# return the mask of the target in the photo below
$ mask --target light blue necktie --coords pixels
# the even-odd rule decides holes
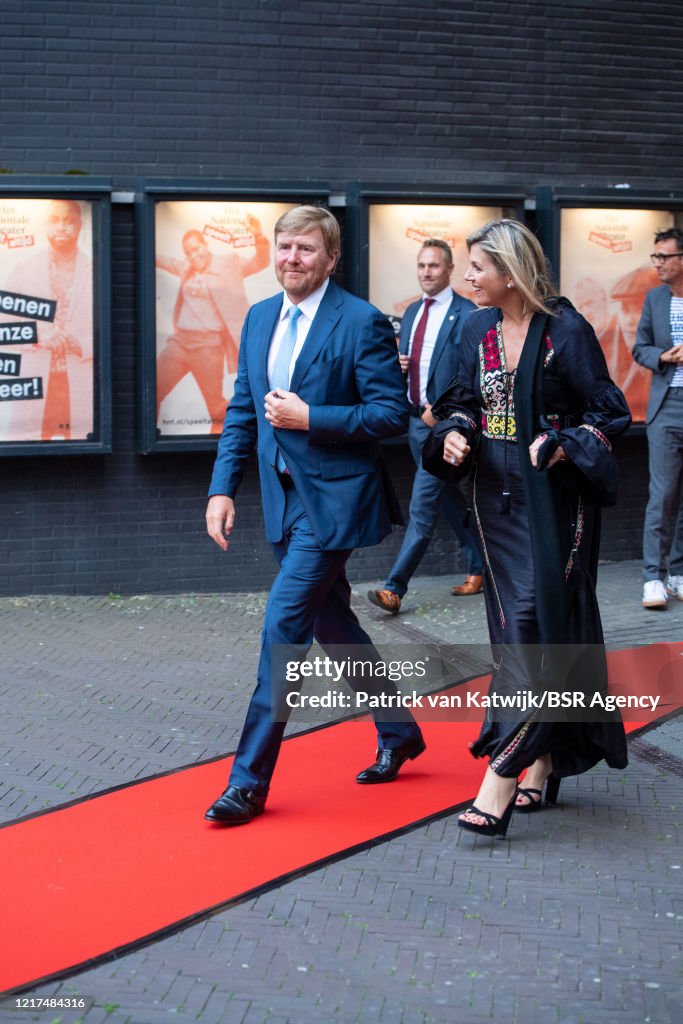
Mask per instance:
[[[302,312],[297,306],[291,306],[289,312],[289,319],[286,332],[281,342],[272,370],[269,383],[272,391],[278,388],[289,390],[289,368],[297,339],[297,325]],[[284,473],[287,467],[281,453],[278,448],[276,467],[279,472]]]

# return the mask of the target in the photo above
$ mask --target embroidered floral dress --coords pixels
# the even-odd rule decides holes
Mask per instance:
[[[610,439],[626,429],[631,419],[623,395],[611,381],[600,346],[590,325],[566,300],[559,299],[540,337],[538,372],[521,377],[522,361],[514,372],[508,372],[502,338],[502,315],[499,309],[480,310],[470,315],[463,331],[458,375],[433,408],[440,422],[434,429],[435,440],[443,440],[450,429],[463,433],[474,451],[474,512],[484,554],[486,611],[496,667],[491,693],[539,692],[548,662],[548,644],[591,645],[590,675],[595,671],[595,686],[600,688],[604,662],[601,627],[595,592],[601,504],[614,503],[617,472]],[[472,753],[490,758],[491,767],[504,777],[515,777],[539,756],[551,753],[554,773],[560,777],[585,771],[604,757],[614,768],[626,765],[625,737],[621,720],[556,722],[532,710],[523,714],[518,710],[488,715]],[[542,465],[560,444],[568,461],[537,471],[547,476],[545,505],[529,489],[535,482],[526,444],[518,443],[518,419],[524,413],[533,433],[547,436]],[[547,606],[555,593],[557,609]],[[546,535],[555,541],[545,549]]]

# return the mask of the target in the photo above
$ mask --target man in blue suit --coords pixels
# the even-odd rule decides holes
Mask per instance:
[[[411,578],[428,548],[440,510],[452,528],[467,559],[468,575],[464,583],[450,589],[455,596],[469,596],[482,591],[482,555],[478,540],[468,524],[468,500],[460,485],[439,480],[421,467],[421,450],[436,421],[431,412],[432,403],[446,388],[457,372],[460,336],[466,317],[475,305],[456,293],[450,286],[453,264],[451,248],[444,240],[430,239],[423,243],[417,258],[417,276],[423,291],[423,299],[408,306],[401,325],[399,349],[401,366],[406,375],[410,408],[408,443],[417,467],[409,510],[409,521],[403,542],[383,589],[370,591],[367,599],[390,614],[397,614]]]
[[[257,679],[226,791],[206,811],[208,821],[229,825],[244,824],[263,811],[288,716],[283,698],[287,689],[282,651],[305,652],[315,638],[324,648],[361,651],[374,662],[381,660],[351,609],[345,565],[354,547],[378,544],[390,531],[392,522],[400,522],[400,511],[383,466],[380,439],[401,434],[406,426],[407,406],[393,332],[387,320],[369,304],[341,290],[330,280],[340,252],[339,224],[327,210],[303,205],[287,212],[275,225],[275,271],[285,292],[251,307],[242,332],[237,379],[218,447],[206,516],[209,536],[225,551],[235,518],[234,499],[248,459],[257,450],[266,534],[281,567],[267,601]],[[390,714],[377,714],[378,748],[375,763],[356,776],[360,784],[393,781],[405,759],[415,759],[426,747],[412,714],[395,702]],[[397,698],[396,688],[369,684],[365,677],[357,688]]]
[[[662,284],[647,293],[633,351],[633,358],[652,373],[646,422],[649,456],[649,497],[645,515],[643,543],[643,571],[644,585],[642,603],[646,609],[665,609],[670,596],[683,601],[683,253],[683,229],[671,228],[656,232],[652,260]]]

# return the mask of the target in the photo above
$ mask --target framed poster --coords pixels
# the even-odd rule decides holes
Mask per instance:
[[[652,373],[633,360],[632,353],[646,292],[661,283],[650,258],[656,231],[683,225],[683,218],[670,197],[628,196],[628,205],[622,196],[613,192],[607,197],[599,195],[588,201],[569,196],[560,199],[555,195],[550,197],[558,207],[547,215],[555,223],[550,245],[554,250],[560,290],[591,323],[603,349],[610,374],[627,399],[634,423],[644,423]]]
[[[141,233],[140,311],[142,372],[141,451],[200,449],[214,447],[233,393],[242,327],[249,306],[280,290],[273,268],[273,239],[275,222],[289,209],[302,202],[319,202],[327,196],[287,192],[250,194],[205,186],[180,188],[147,183],[141,195],[138,214]]]
[[[73,454],[111,451],[110,346],[110,184],[89,181],[85,187],[66,188],[62,179],[4,179],[0,184],[0,454]]]
[[[426,240],[437,239],[447,242],[453,253],[452,288],[471,299],[471,290],[464,277],[468,264],[467,236],[489,220],[512,215],[523,219],[524,197],[518,193],[483,192],[477,193],[446,191],[410,193],[387,190],[369,190],[357,184],[349,187],[348,235],[355,249],[347,261],[355,270],[355,286],[360,293],[392,319],[397,328],[407,306],[421,296],[416,274],[417,254]]]

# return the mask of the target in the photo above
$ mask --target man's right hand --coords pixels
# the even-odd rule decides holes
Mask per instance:
[[[227,551],[229,546],[228,539],[233,529],[235,517],[235,511],[233,499],[225,495],[212,495],[209,500],[206,512],[207,533],[223,551]]]
[[[399,362],[403,373],[407,375],[409,368],[409,363],[410,359],[409,355],[399,354]]]
[[[665,363],[683,364],[683,345],[678,344],[660,354],[660,362]]]

